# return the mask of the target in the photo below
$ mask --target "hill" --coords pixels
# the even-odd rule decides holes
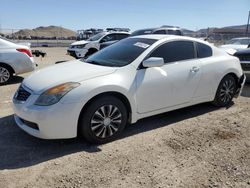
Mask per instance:
[[[51,38],[55,37],[60,38],[65,38],[74,37],[76,36],[76,32],[69,29],[63,28],[64,27],[54,26],[50,26],[46,27],[40,27],[33,29],[24,29],[20,30],[13,35],[16,37],[23,37],[32,38],[36,37],[43,38]]]

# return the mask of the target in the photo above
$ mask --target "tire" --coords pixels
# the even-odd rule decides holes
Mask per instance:
[[[85,58],[87,58],[98,51],[99,50],[93,49],[89,49],[89,50],[84,57]]]
[[[218,87],[215,98],[213,102],[214,105],[220,107],[224,107],[229,106],[232,101],[234,96],[237,89],[237,86],[235,78],[231,75],[226,75],[221,81]]]
[[[124,105],[122,101],[115,97],[109,96],[103,96],[105,97],[98,98],[87,106],[87,107],[81,115],[79,121],[79,132],[85,139],[88,142],[97,144],[101,144],[109,142],[117,138],[126,126],[128,117],[126,106]]]
[[[10,68],[6,66],[2,65],[0,65],[0,85],[3,85],[8,83],[12,80],[13,74]]]

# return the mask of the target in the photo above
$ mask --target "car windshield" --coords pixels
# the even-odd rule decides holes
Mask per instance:
[[[96,41],[103,37],[106,33],[104,32],[102,33],[100,33],[93,36],[86,40],[89,41]]]
[[[158,41],[153,39],[137,38],[128,38],[120,41],[108,47],[107,47],[91,56],[87,59],[82,61],[87,63],[99,65],[104,66],[117,67],[121,67],[129,64],[132,62],[150,46],[155,42]]]
[[[226,44],[242,45],[249,45],[250,43],[250,38],[246,38],[248,39],[233,39],[229,40]]]

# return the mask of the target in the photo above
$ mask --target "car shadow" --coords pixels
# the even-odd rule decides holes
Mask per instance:
[[[27,134],[15,125],[13,114],[9,116],[0,118],[0,170],[7,169],[15,169],[32,166],[40,163],[46,161],[60,157],[70,154],[80,152],[86,152],[91,153],[100,152],[101,150],[98,145],[91,145],[82,140],[82,138],[69,139],[65,140],[44,140],[33,137]],[[170,112],[147,118],[139,121],[138,123],[127,126],[123,133],[119,139],[124,139],[131,136],[141,133],[153,130],[162,127],[170,125],[177,122],[183,121],[190,118],[196,117],[201,115],[218,109],[210,104],[202,104],[182,109]]]
[[[14,77],[10,80],[12,81],[10,81],[6,84],[1,84],[4,85],[12,85],[17,84],[22,82],[24,78],[19,76],[12,76]],[[1,86],[1,85],[0,84],[0,86]]]
[[[68,62],[67,61],[69,60],[61,60],[63,61],[58,61],[54,63],[57,64]]]

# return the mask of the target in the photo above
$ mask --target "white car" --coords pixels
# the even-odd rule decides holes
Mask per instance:
[[[34,70],[36,65],[35,64],[30,50],[29,47],[22,45],[13,43],[9,41],[0,38],[0,84],[4,84],[9,82],[14,74],[16,75],[32,71]]]
[[[250,47],[250,38],[248,37],[245,37],[241,38],[234,38],[228,41],[225,45],[220,45],[222,46],[218,47],[224,50],[230,54],[232,55],[236,52],[240,50],[246,49]]]
[[[111,31],[109,32],[103,32],[96,35],[95,35],[87,40],[78,41],[71,44],[67,50],[68,54],[78,59],[81,58],[85,58],[91,55],[100,50],[100,44],[111,41],[118,41],[128,37],[130,34],[127,32],[123,32]]]
[[[117,137],[128,123],[134,123],[143,118],[173,110],[209,101],[218,106],[226,106],[230,104],[233,98],[238,96],[245,81],[245,77],[242,71],[238,58],[229,55],[225,52],[203,41],[187,37],[164,35],[143,35],[124,39],[102,50],[91,56],[86,60],[76,60],[52,66],[36,72],[25,79],[16,93],[13,99],[15,116],[15,120],[18,126],[31,135],[45,139],[58,139],[75,137],[79,134],[84,136],[87,141],[97,143],[102,143],[110,141]]]

